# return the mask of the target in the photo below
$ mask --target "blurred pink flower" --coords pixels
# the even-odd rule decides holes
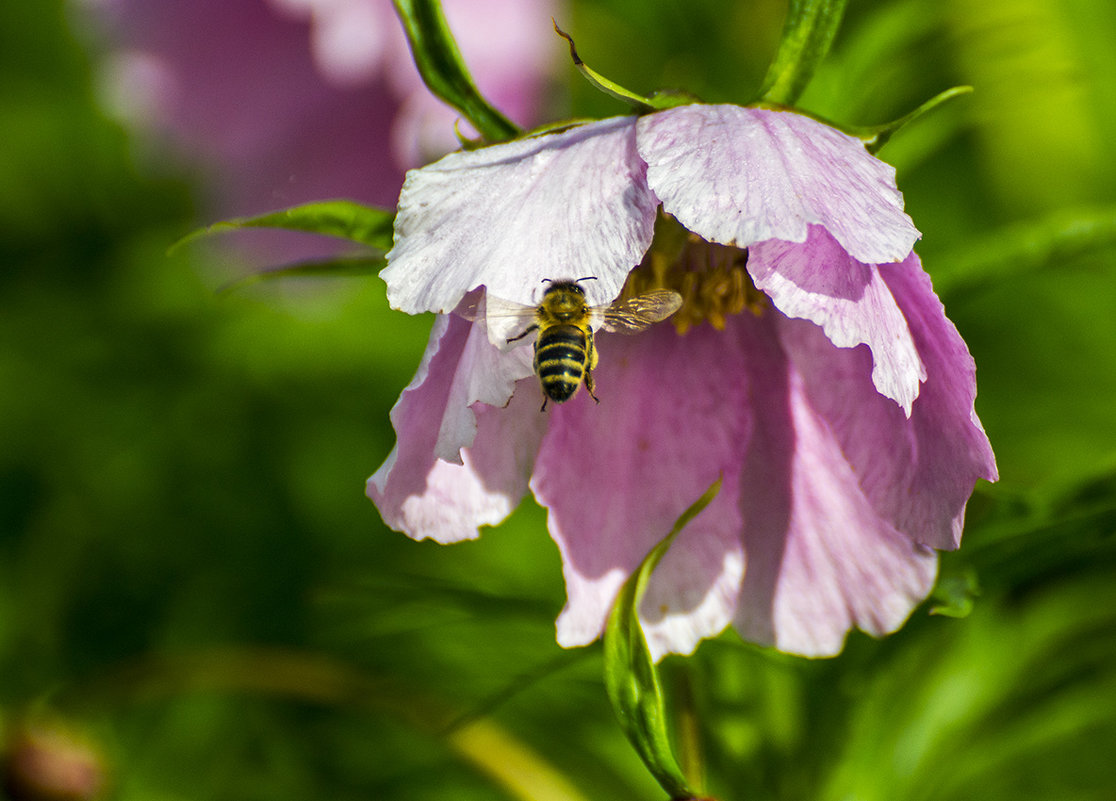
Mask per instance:
[[[165,134],[192,164],[207,170],[211,214],[244,215],[314,200],[342,197],[379,205],[394,205],[405,170],[458,148],[453,126],[459,115],[431,95],[419,77],[390,0],[84,0],[98,7],[98,19],[108,21],[110,42],[116,43],[103,72],[102,91],[109,106],[121,116]],[[542,92],[561,49],[556,45],[550,21],[559,0],[444,0],[445,12],[478,86],[494,104],[515,121],[531,125],[539,116]]]
[[[387,524],[412,536],[448,543],[476,537],[479,527],[503,521],[529,489],[549,512],[548,527],[562,554],[568,601],[556,624],[562,646],[584,645],[599,636],[619,586],[680,515],[721,474],[726,483],[715,501],[683,531],[654,574],[640,613],[654,654],[687,653],[731,623],[748,639],[806,656],[837,654],[853,625],[877,636],[897,629],[933,586],[937,550],[958,547],[966,502],[978,478],[996,480],[995,458],[974,410],[976,367],[911,248],[919,234],[904,211],[892,168],[868,154],[859,140],[795,113],[720,105],[690,105],[644,116],[603,120],[553,134],[452,155],[409,174],[400,198],[394,246],[383,274],[392,306],[410,313],[439,312],[419,372],[391,412],[398,445],[367,485]],[[584,277],[589,303],[604,305],[631,287],[670,286],[685,297],[674,319],[633,337],[598,335],[597,406],[586,393],[540,414],[541,394],[525,339],[509,344],[517,324],[495,314],[472,321],[454,312],[477,287],[505,302],[537,303],[541,280]],[[660,233],[684,225],[677,237],[653,236],[661,203]]]

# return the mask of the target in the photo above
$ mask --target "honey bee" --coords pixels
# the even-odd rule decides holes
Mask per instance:
[[[536,331],[533,366],[545,396],[541,409],[545,411],[548,402],[563,403],[571,399],[583,383],[593,400],[600,403],[595,393],[592,372],[599,362],[594,340],[595,329],[623,333],[635,333],[669,317],[682,306],[682,296],[671,290],[656,290],[604,306],[591,306],[587,303],[584,289],[579,282],[590,278],[550,281],[539,304],[535,307],[503,303],[504,308],[492,310],[498,316],[521,316],[533,318],[533,322],[521,333],[508,339],[509,343],[519,340]]]

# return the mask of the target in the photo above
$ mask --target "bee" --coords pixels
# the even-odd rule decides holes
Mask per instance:
[[[603,306],[591,306],[587,303],[584,288],[578,283],[590,279],[548,281],[548,285],[538,306],[518,306],[495,311],[496,315],[529,316],[534,320],[522,333],[508,339],[509,344],[538,331],[534,346],[533,368],[540,381],[545,396],[542,408],[544,412],[548,402],[563,403],[571,399],[583,383],[591,397],[598,403],[592,373],[598,362],[598,355],[594,340],[594,329],[624,333],[636,333],[670,316],[682,306],[682,296],[671,290],[661,289]]]

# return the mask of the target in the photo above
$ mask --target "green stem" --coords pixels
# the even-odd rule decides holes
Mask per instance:
[[[790,0],[779,47],[759,93],[760,101],[778,105],[793,106],[807,86],[815,71],[828,52],[841,22],[847,0]]]
[[[444,16],[439,0],[394,0],[394,4],[405,29],[417,68],[430,91],[462,114],[489,143],[503,141],[516,137],[520,132],[517,126],[501,114],[482,96],[470,77]]]

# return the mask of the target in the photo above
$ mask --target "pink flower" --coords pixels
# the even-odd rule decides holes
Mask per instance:
[[[210,214],[247,215],[310,201],[341,197],[389,206],[398,194],[404,170],[458,147],[453,125],[460,115],[433,96],[421,82],[390,0],[85,0],[101,9],[97,19],[107,21],[114,48],[104,66],[102,89],[107,105],[124,118],[163,133],[190,162],[210,170]],[[479,88],[515,121],[531,125],[539,116],[540,90],[562,49],[555,44],[550,19],[559,0],[445,0],[445,11]]]
[[[731,624],[747,639],[804,655],[835,655],[853,625],[878,636],[899,627],[936,580],[936,550],[958,547],[966,502],[977,478],[996,479],[994,456],[974,409],[976,367],[911,248],[919,234],[904,211],[892,168],[868,154],[857,139],[796,113],[722,105],[689,105],[644,116],[602,120],[559,133],[451,155],[409,174],[400,198],[395,244],[383,274],[392,306],[410,313],[439,312],[419,371],[392,411],[397,447],[367,485],[387,524],[412,536],[448,543],[476,537],[480,526],[500,523],[529,490],[549,510],[548,527],[563,556],[568,602],[556,624],[562,646],[584,645],[599,636],[618,589],[645,554],[720,474],[726,482],[717,499],[681,533],[653,576],[640,614],[653,654],[687,653]],[[597,405],[585,392],[540,414],[541,394],[525,340],[506,342],[524,326],[494,315],[472,321],[454,312],[477,287],[503,301],[537,304],[542,280],[583,277],[590,304],[607,304],[622,293],[666,286],[680,291],[686,303],[673,319],[634,336],[598,335]]]

